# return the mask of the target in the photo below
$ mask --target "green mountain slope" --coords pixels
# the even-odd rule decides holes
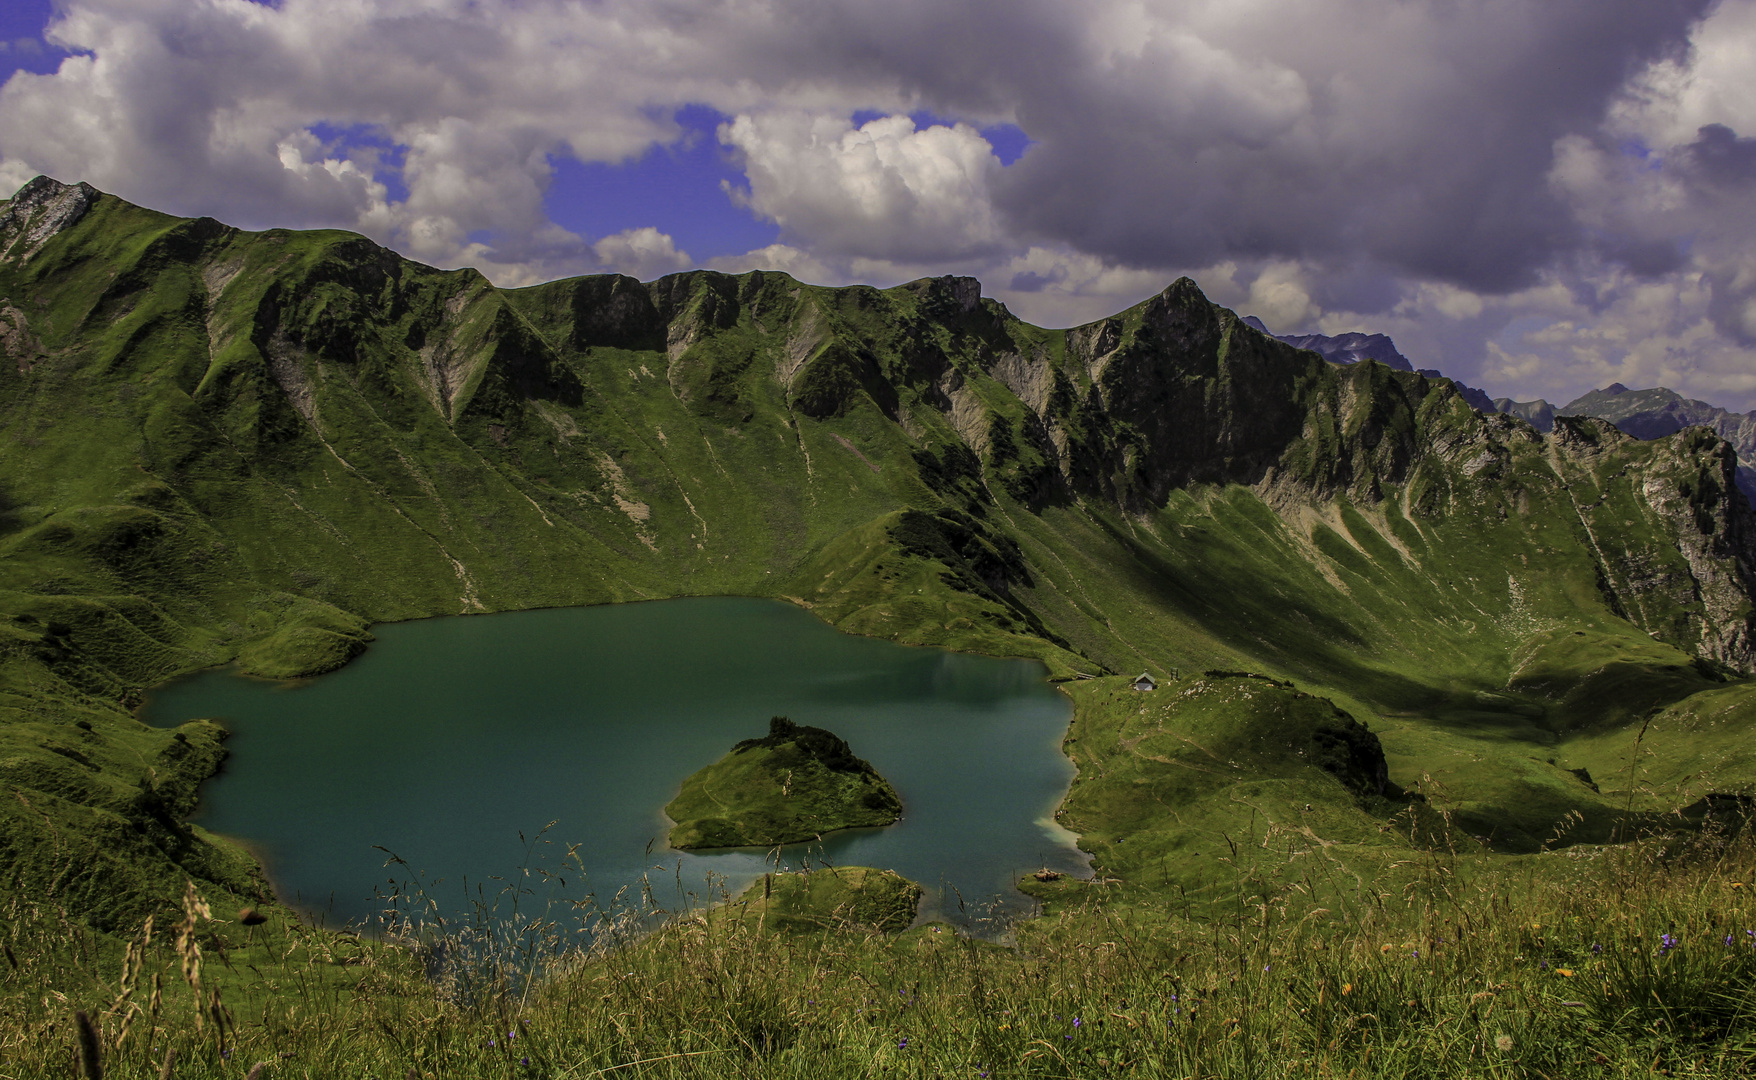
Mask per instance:
[[[1261,671],[1335,703],[1378,735],[1393,781],[1470,815],[1471,834],[1547,835],[1558,816],[1699,796],[1642,781],[1637,792],[1558,781],[1574,756],[1608,778],[1654,710],[1680,716],[1704,693],[1737,718],[1751,667],[1756,521],[1734,490],[1729,446],[1699,429],[1641,443],[1596,420],[1561,419],[1551,434],[1469,408],[1452,384],[1366,362],[1340,369],[1253,330],[1183,280],[1123,314],[1064,332],[1022,324],[967,278],[928,279],[891,289],[810,287],[781,274],[689,272],[646,283],[605,275],[501,291],[473,271],[434,271],[344,232],[243,231],[154,213],[84,187],[38,179],[0,210],[0,759],[6,802],[0,888],[57,901],[103,927],[134,919],[191,875],[243,898],[265,889],[248,859],[177,823],[221,753],[217,728],[152,732],[130,716],[143,686],[228,661],[273,678],[329,670],[365,648],[372,621],[705,593],[788,597],[849,632],[1043,660],[1055,676],[1212,669]],[[1717,791],[1751,781],[1737,755],[1718,755]],[[1313,777],[1337,808],[1358,802],[1344,783]],[[1373,830],[1348,843],[1362,851],[1409,841]],[[1099,715],[1074,684],[1082,725]],[[1145,804],[1103,813],[1133,821]]]

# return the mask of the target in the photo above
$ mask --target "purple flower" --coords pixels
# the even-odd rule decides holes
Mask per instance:
[[[1591,949],[1594,955],[1601,955],[1603,950],[1601,944],[1593,943]]]
[[[529,1064],[529,1060],[528,1056],[521,1057],[521,1065],[528,1066]]]
[[[898,1045],[899,1049],[906,1049],[908,1045],[908,1039],[905,1037],[900,1040]]]
[[[1724,944],[1729,947],[1733,944],[1734,940],[1733,935],[1727,934],[1724,940]]]
[[[1669,933],[1661,934],[1660,956],[1664,955],[1670,951],[1680,946],[1680,939]]]
[[[1075,1029],[1082,1027],[1082,1020],[1078,1017],[1073,1017],[1072,1024]]]

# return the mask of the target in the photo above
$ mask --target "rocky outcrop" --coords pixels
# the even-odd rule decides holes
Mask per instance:
[[[85,182],[67,186],[46,176],[38,176],[24,185],[10,200],[0,206],[0,260],[25,264],[55,235],[77,223],[101,194]]]
[[[1493,411],[1504,414],[1518,417],[1540,432],[1548,432],[1554,427],[1556,412],[1553,406],[1545,400],[1540,398],[1525,402],[1515,401],[1511,398],[1503,397],[1492,400]]]
[[[1689,399],[1668,388],[1661,387],[1645,390],[1631,390],[1618,382],[1607,387],[1592,391],[1558,408],[1561,414],[1591,416],[1609,420],[1626,433],[1640,439],[1654,439],[1668,436],[1693,426],[1706,427],[1727,441],[1737,453],[1740,464],[1737,470],[1737,486],[1751,502],[1756,502],[1756,437],[1756,412],[1736,413],[1697,399]]]
[[[1639,487],[1646,503],[1667,522],[1688,568],[1699,616],[1690,620],[1698,654],[1747,672],[1756,668],[1756,532],[1756,516],[1747,500],[1737,495],[1737,455],[1731,444],[1702,428],[1692,428],[1663,441],[1655,450],[1654,463]]]

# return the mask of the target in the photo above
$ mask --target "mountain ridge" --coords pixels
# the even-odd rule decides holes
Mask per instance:
[[[1552,429],[1556,415],[1586,415],[1608,420],[1635,438],[1649,439],[1673,434],[1689,426],[1705,426],[1732,444],[1739,453],[1738,488],[1756,506],[1756,468],[1747,463],[1756,462],[1756,411],[1741,414],[1683,395],[1662,386],[1636,392],[1618,383],[1587,393],[1560,407],[1545,400],[1517,401],[1508,397],[1490,398],[1486,392],[1453,381],[1467,402],[1482,412],[1496,412],[1519,417],[1544,434]],[[1396,349],[1393,341],[1385,335],[1351,332],[1339,335],[1273,335],[1257,317],[1247,315],[1243,320],[1257,330],[1297,347],[1313,350],[1332,363],[1349,365],[1371,359],[1398,370],[1416,370],[1409,359]],[[1444,377],[1437,369],[1417,369],[1430,378]]]
[[[1043,661],[1089,718],[1115,672],[1248,668],[1299,684],[1372,727],[1398,780],[1444,775],[1459,818],[1523,851],[1547,826],[1530,815],[1577,812],[1607,829],[1624,793],[1518,763],[1561,744],[1592,768],[1635,715],[1737,688],[1756,662],[1756,520],[1734,490],[1730,445],[1698,428],[1642,443],[1595,419],[1564,418],[1547,436],[1510,417],[1478,413],[1452,382],[1365,362],[1341,368],[1256,330],[1183,279],[1117,315],[1061,331],[1023,324],[967,277],[926,278],[889,289],[812,287],[777,272],[673,274],[647,283],[605,274],[502,291],[473,270],[437,271],[344,232],[239,231],[207,219],[175,219],[86,188],[34,180],[0,212],[1,422],[12,437],[0,451],[0,779],[49,817],[6,808],[8,890],[57,897],[99,926],[118,925],[176,894],[185,874],[244,899],[268,896],[259,869],[222,841],[148,813],[168,772],[138,762],[216,763],[223,731],[212,724],[159,733],[129,715],[144,686],[220,662],[279,677],[329,670],[358,654],[378,620],[727,592],[791,599],[845,631]],[[1353,858],[1372,860],[1395,845],[1340,782],[1313,773],[1297,802],[1333,800]],[[1619,688],[1599,726],[1575,731],[1555,684],[1518,681],[1531,668]],[[1176,847],[1219,843],[1237,803],[1224,795],[1162,841]],[[1097,864],[1123,860],[1104,819],[1082,803]],[[1457,764],[1482,723],[1507,732],[1484,766]]]

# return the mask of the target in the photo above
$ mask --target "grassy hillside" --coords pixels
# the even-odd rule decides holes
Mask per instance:
[[[1596,420],[1564,419],[1546,437],[1513,418],[1475,413],[1449,383],[1366,363],[1340,369],[1250,329],[1184,279],[1126,313],[1065,332],[1024,325],[967,278],[927,279],[892,289],[811,287],[780,274],[685,273],[646,283],[605,275],[501,291],[473,271],[435,271],[342,232],[252,232],[157,214],[87,188],[33,181],[0,217],[0,755],[0,889],[122,932],[169,908],[188,877],[226,904],[268,900],[250,860],[181,821],[224,749],[212,724],[154,732],[131,716],[142,687],[214,663],[280,679],[335,668],[367,646],[373,621],[704,593],[786,597],[849,632],[1042,660],[1077,701],[1072,750],[1082,770],[1066,809],[1125,895],[1156,903],[1215,881],[1198,861],[1167,857],[1272,828],[1347,868],[1395,861],[1435,836],[1471,838],[1487,859],[1602,838],[1752,782],[1738,751],[1750,686],[1756,522],[1731,487],[1735,458],[1722,440],[1696,429],[1641,443]],[[1425,796],[1411,804],[1248,746],[1284,729],[1351,732],[1342,713],[1378,740],[1391,784]],[[1167,684],[1144,715],[1103,676],[1247,670],[1284,683]],[[1238,776],[1200,772],[1212,752],[1240,761]],[[1147,721],[1190,733],[1179,751]]]
[[[1213,918],[1139,917],[1133,907],[1097,902],[1026,923],[1004,944],[966,937],[935,923],[896,933],[915,899],[904,882],[858,867],[777,876],[732,904],[687,913],[649,937],[558,957],[549,949],[576,917],[497,941],[507,957],[548,960],[536,982],[502,977],[521,968],[459,964],[430,939],[373,940],[318,934],[278,919],[250,930],[229,912],[197,913],[123,946],[62,926],[51,913],[11,910],[5,940],[21,965],[0,969],[0,1054],[18,1076],[71,1075],[75,1010],[88,1015],[107,1078],[237,1078],[259,1062],[264,1076],[566,1077],[631,1073],[651,1077],[1246,1077],[1746,1077],[1756,979],[1756,910],[1749,887],[1756,865],[1748,845],[1713,839],[1700,845],[1629,845],[1564,863],[1567,874],[1531,874],[1513,863],[1466,883],[1441,856],[1415,880],[1363,876],[1359,895],[1314,909],[1301,881],[1275,883],[1234,860],[1230,903]],[[201,957],[178,945],[183,926],[197,928]]]

